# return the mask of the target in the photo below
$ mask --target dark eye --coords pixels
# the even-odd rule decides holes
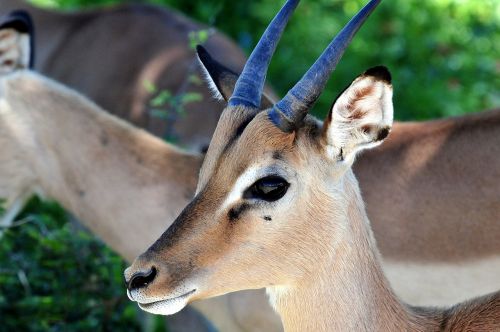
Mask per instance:
[[[244,197],[264,200],[270,202],[278,200],[284,196],[290,184],[284,179],[278,176],[267,176],[257,181],[245,192]]]

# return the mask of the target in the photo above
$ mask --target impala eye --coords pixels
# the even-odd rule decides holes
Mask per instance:
[[[259,199],[270,202],[275,201],[283,197],[290,185],[286,180],[278,176],[267,176],[257,181],[245,192],[244,197],[249,198]]]

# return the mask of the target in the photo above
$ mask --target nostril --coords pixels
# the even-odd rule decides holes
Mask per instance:
[[[137,289],[145,287],[149,284],[155,279],[157,272],[156,268],[152,267],[149,271],[145,272],[138,272],[133,275],[130,279],[128,283],[128,290],[130,291],[134,289]]]

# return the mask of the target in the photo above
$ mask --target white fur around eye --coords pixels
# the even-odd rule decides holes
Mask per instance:
[[[260,172],[259,173],[260,167],[253,166],[245,170],[238,178],[235,182],[231,190],[226,197],[225,201],[221,206],[221,211],[223,211],[236,202],[241,199],[243,194],[245,190],[255,182],[259,178]]]

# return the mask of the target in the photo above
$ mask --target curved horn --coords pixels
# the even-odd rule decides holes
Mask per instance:
[[[261,38],[249,57],[239,78],[236,83],[234,91],[228,103],[231,106],[243,105],[258,108],[260,108],[261,96],[265,81],[268,66],[283,31],[291,15],[298,4],[299,0],[288,0],[271,22],[263,34]]]
[[[289,132],[298,127],[309,110],[316,101],[324,89],[329,78],[351,40],[364,22],[381,0],[372,0],[366,5],[355,15],[332,41],[321,55],[296,85],[289,91],[285,97],[276,104],[269,112],[269,117],[273,123],[285,132]]]

